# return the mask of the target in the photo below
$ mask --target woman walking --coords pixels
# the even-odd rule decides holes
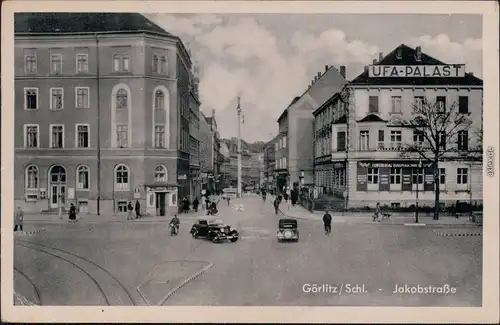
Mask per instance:
[[[73,204],[73,203],[70,204],[69,215],[69,222],[76,222],[76,208]]]

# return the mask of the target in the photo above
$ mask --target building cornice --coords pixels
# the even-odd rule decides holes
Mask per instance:
[[[388,86],[384,85],[350,85],[347,87],[354,89],[378,90],[384,89],[385,90],[395,90],[408,89],[414,91],[433,89],[437,90],[441,90],[443,89],[449,91],[449,90],[468,89],[468,90],[475,89],[483,89],[483,86],[471,85],[438,85],[440,86],[432,85],[427,85],[429,86],[423,85],[416,86],[408,85],[392,85]]]

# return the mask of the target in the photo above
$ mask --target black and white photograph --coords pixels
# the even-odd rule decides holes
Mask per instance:
[[[385,10],[381,2],[317,2],[161,2],[33,2],[33,6],[14,1],[2,9],[2,308],[7,321],[204,321],[306,322],[345,321],[452,322],[498,320],[498,135],[498,18],[494,2],[419,2],[390,2],[401,9]],[[429,307],[453,307],[438,313]],[[358,307],[356,313],[343,308]]]

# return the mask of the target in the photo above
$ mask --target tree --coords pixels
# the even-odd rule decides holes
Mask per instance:
[[[405,122],[406,126],[414,131],[413,142],[407,146],[402,155],[415,154],[424,162],[430,162],[434,172],[435,206],[435,211],[433,219],[438,220],[440,207],[439,166],[438,168],[439,161],[450,160],[465,159],[469,152],[468,143],[468,139],[464,139],[459,136],[461,131],[466,131],[472,123],[467,114],[458,112],[458,106],[456,101],[447,107],[444,101],[431,101],[424,97],[419,97],[413,105],[413,118]],[[456,146],[452,145],[455,140]]]

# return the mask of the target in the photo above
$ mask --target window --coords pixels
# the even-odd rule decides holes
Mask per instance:
[[[39,181],[38,174],[38,169],[35,165],[30,165],[26,168],[25,173],[25,188],[28,189],[38,189],[38,179]]]
[[[457,184],[467,184],[468,182],[468,169],[466,168],[457,168]]]
[[[155,94],[155,109],[162,110],[164,109],[165,105],[165,98],[163,93],[161,90],[157,90]]]
[[[38,88],[24,88],[25,104],[25,109],[30,110],[38,109]]]
[[[113,58],[113,71],[115,72],[119,72],[120,70],[121,65],[120,62],[120,56],[118,55],[114,55]]]
[[[275,144],[275,151],[278,151],[279,149],[279,144],[277,141]]]
[[[446,175],[445,168],[439,168],[439,183],[441,184],[445,184],[446,182]]]
[[[390,136],[390,144],[392,149],[398,149],[401,147],[402,143],[402,132],[400,131],[391,131]]]
[[[130,61],[128,56],[124,56],[122,60],[123,64],[122,68],[124,72],[128,72],[129,70],[129,61]]]
[[[76,147],[79,148],[88,148],[90,147],[89,142],[89,125],[87,124],[76,124]]]
[[[366,131],[360,131],[360,141],[359,148],[361,151],[368,150],[369,150],[369,131],[365,130]]]
[[[460,130],[462,131],[458,131],[458,135],[457,144],[458,150],[465,151],[469,150],[468,149],[468,131],[466,130]]]
[[[159,62],[158,57],[157,55],[153,55],[152,62],[152,71],[156,73],[157,72],[159,71]]]
[[[54,125],[50,124],[51,131],[50,138],[51,148],[64,148],[64,125]]]
[[[75,103],[76,108],[89,108],[90,104],[89,103],[89,88],[87,87],[76,87],[75,90],[76,96],[75,94],[76,100],[76,105]]]
[[[436,99],[436,108],[437,112],[443,113],[445,112],[446,104],[446,97],[444,96],[437,96]]]
[[[391,202],[390,205],[392,209],[396,208],[400,208],[401,204],[400,206],[400,203],[397,203]]]
[[[30,55],[25,55],[25,73],[36,73],[37,71],[37,58],[36,54],[28,54]]]
[[[379,130],[378,133],[378,149],[384,149],[385,147],[385,137],[384,130]]]
[[[286,148],[287,144],[286,137],[283,137],[282,140],[282,147],[285,148]]]
[[[164,183],[168,182],[167,181],[167,171],[165,166],[161,165],[160,165],[156,167],[155,172],[155,182]]]
[[[168,72],[168,69],[167,60],[166,56],[162,56],[160,64],[160,73],[165,74],[169,73]]]
[[[88,54],[77,54],[76,57],[76,72],[79,73],[87,73],[88,71]]]
[[[378,103],[379,105],[379,100],[378,96],[369,96],[369,113],[377,113],[379,112]]]
[[[117,147],[120,148],[127,148],[128,146],[128,125],[124,124],[119,124],[121,125],[116,125],[116,139]]]
[[[54,74],[62,74],[62,55],[60,54],[52,54],[51,57],[51,73]]]
[[[119,89],[116,94],[116,109],[127,109],[128,107],[128,95],[127,90],[123,89]]]
[[[391,185],[396,184],[401,184],[402,171],[401,168],[391,168],[390,173],[390,183]]]
[[[444,131],[438,131],[437,134],[438,144],[438,148],[441,150],[445,151],[446,149],[446,132]]]
[[[77,169],[77,189],[82,190],[88,190],[89,188],[89,168],[86,166],[79,166]]]
[[[423,131],[418,130],[414,130],[413,133],[413,139],[414,145],[419,146],[417,147],[422,147],[424,142],[424,135]]]
[[[423,168],[412,168],[412,184],[423,184]]]
[[[416,96],[414,97],[415,105],[415,109],[420,112],[423,110],[424,101],[425,101],[423,96]]]
[[[165,148],[165,127],[163,126],[155,126],[155,148]]]
[[[392,113],[401,113],[401,103],[402,97],[400,96],[394,96],[391,98],[392,108]]]
[[[367,178],[368,182],[368,184],[373,184],[371,185],[378,184],[379,173],[379,169],[377,168],[368,168]]]
[[[129,170],[127,166],[123,165],[118,165],[115,170],[115,189],[118,190],[128,190],[129,188]]]
[[[344,131],[340,131],[338,132],[337,133],[337,151],[345,151],[346,149],[346,132]]]
[[[127,208],[128,204],[127,201],[118,201],[117,204],[117,209],[118,213],[127,212],[128,209]]]
[[[470,113],[469,112],[469,100],[468,96],[459,96],[459,113],[464,114]]]
[[[25,135],[24,146],[26,148],[38,148],[39,146],[39,126],[37,125],[32,124],[28,124],[24,126],[25,130],[24,131]]]
[[[51,88],[50,90],[51,94],[51,98],[50,109],[55,110],[59,110],[63,108],[63,88]]]

